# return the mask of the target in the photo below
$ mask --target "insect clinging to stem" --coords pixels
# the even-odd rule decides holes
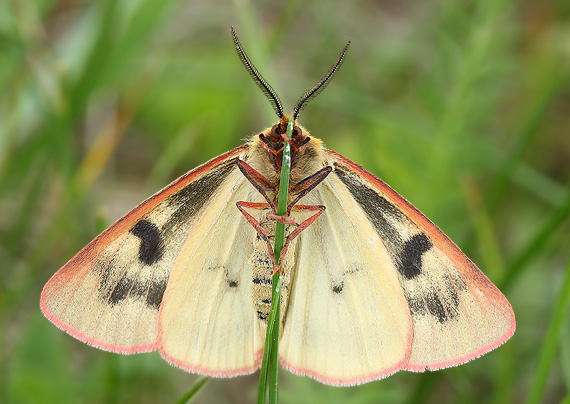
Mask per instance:
[[[330,81],[344,59],[349,44],[325,76],[299,99],[293,110],[294,127],[291,140],[284,135],[288,118],[276,93],[251,63],[232,28],[232,34],[241,61],[268,99],[279,119],[273,126],[253,136],[248,143],[227,152],[188,172],[120,218],[62,267],[47,283],[41,295],[41,310],[49,320],[74,337],[100,349],[126,354],[158,350],[165,360],[187,371],[221,378],[250,373],[259,368],[271,299],[271,274],[279,270],[284,277],[280,323],[280,362],[286,369],[331,385],[352,385],[383,378],[399,370],[417,371],[434,370],[461,364],[489,352],[509,339],[515,331],[515,318],[508,300],[437,226],[380,179],[340,154],[324,148],[322,143],[296,122],[300,112]],[[277,196],[284,142],[292,145],[287,215],[277,215]],[[271,250],[277,221],[286,225],[286,245],[278,261]]]

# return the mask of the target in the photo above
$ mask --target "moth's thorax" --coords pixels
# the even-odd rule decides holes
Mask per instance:
[[[250,155],[248,161],[249,164],[272,183],[277,185],[280,179],[283,154],[283,148],[285,140],[281,136],[277,136],[272,130],[275,126],[263,131],[261,134],[253,136],[250,143]],[[294,126],[301,133],[292,138],[291,159],[290,184],[293,185],[313,174],[324,167],[325,163],[325,158],[321,140],[310,136],[309,132],[299,125]]]

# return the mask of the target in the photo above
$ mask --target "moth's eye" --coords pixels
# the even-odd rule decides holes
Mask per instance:
[[[278,123],[271,128],[271,135],[275,137],[280,137],[281,133],[280,130],[280,126]]]
[[[302,135],[302,131],[298,126],[294,126],[292,133],[292,136],[293,138],[298,137]]]

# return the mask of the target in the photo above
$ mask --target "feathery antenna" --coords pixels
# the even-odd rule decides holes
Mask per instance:
[[[277,115],[281,119],[284,114],[282,105],[276,93],[273,89],[261,75],[252,63],[246,54],[232,25],[231,31],[236,48],[240,58],[248,71],[256,83],[267,97]]]
[[[308,103],[311,100],[319,94],[326,86],[330,81],[336,72],[339,68],[344,58],[350,44],[350,41],[348,41],[341,54],[336,62],[322,79],[313,87],[302,95],[302,96],[296,104],[294,110],[293,118],[296,120],[300,112]]]

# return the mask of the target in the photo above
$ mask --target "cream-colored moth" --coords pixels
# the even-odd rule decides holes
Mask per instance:
[[[281,316],[280,361],[287,370],[331,385],[353,385],[386,377],[399,370],[419,371],[434,370],[461,364],[492,350],[510,338],[515,330],[515,317],[507,299],[443,232],[405,199],[368,171],[337,153],[327,149],[304,128],[296,124],[290,141],[292,152],[286,246],[282,262],[276,263],[271,252],[276,220],[275,209],[287,117],[277,96],[251,63],[232,29],[238,52],[248,71],[269,99],[280,120],[275,125],[252,137],[250,141],[192,170],[140,204],[108,228],[67,263],[48,281],[41,296],[41,309],[49,320],[76,338],[100,349],[127,354],[158,350],[165,360],[187,371],[223,378],[254,372],[260,365],[271,299],[271,273],[278,267],[285,275]],[[344,58],[346,47],[337,62],[319,83],[300,98],[293,112],[295,120],[303,107],[328,83]]]

